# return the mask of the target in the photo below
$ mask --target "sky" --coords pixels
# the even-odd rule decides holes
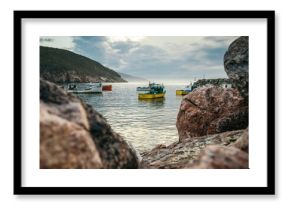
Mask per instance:
[[[59,48],[69,50],[97,61],[107,67],[116,71],[144,78],[148,80],[191,81],[202,78],[222,78],[227,77],[223,65],[223,57],[231,42],[235,40],[238,36],[44,36],[40,38],[40,45],[45,46]]]

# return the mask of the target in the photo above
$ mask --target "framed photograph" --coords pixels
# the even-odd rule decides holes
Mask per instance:
[[[275,11],[14,11],[14,194],[85,194],[106,195],[110,194],[149,195],[248,194],[271,195],[275,193]]]

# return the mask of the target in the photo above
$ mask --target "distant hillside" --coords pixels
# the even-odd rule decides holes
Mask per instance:
[[[120,76],[124,79],[129,82],[148,82],[148,80],[143,78],[130,75],[124,73],[120,73],[119,71]]]
[[[67,50],[40,46],[40,77],[46,80],[57,83],[74,82],[126,82],[118,73],[112,70],[93,60],[78,54],[72,52]]]

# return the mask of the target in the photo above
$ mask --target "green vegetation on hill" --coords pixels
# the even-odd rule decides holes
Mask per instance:
[[[126,82],[118,73],[112,70],[93,60],[78,54],[72,52],[67,50],[40,46],[40,77],[46,80],[57,83],[80,82]]]

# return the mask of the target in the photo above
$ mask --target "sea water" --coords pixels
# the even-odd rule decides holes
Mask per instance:
[[[176,89],[183,89],[186,84],[174,83],[164,84],[166,91],[165,98],[161,99],[143,100],[138,99],[138,93],[135,89],[139,86],[147,86],[146,83],[108,83],[112,85],[112,91],[105,91],[101,94],[78,94],[85,102],[93,106],[95,110],[104,116],[114,131],[118,133],[134,146],[136,150],[140,152],[149,151],[157,145],[160,144],[168,145],[178,140],[178,133],[176,127],[176,120],[182,98],[182,96],[176,96]],[[84,87],[86,84],[79,84],[78,88]]]

